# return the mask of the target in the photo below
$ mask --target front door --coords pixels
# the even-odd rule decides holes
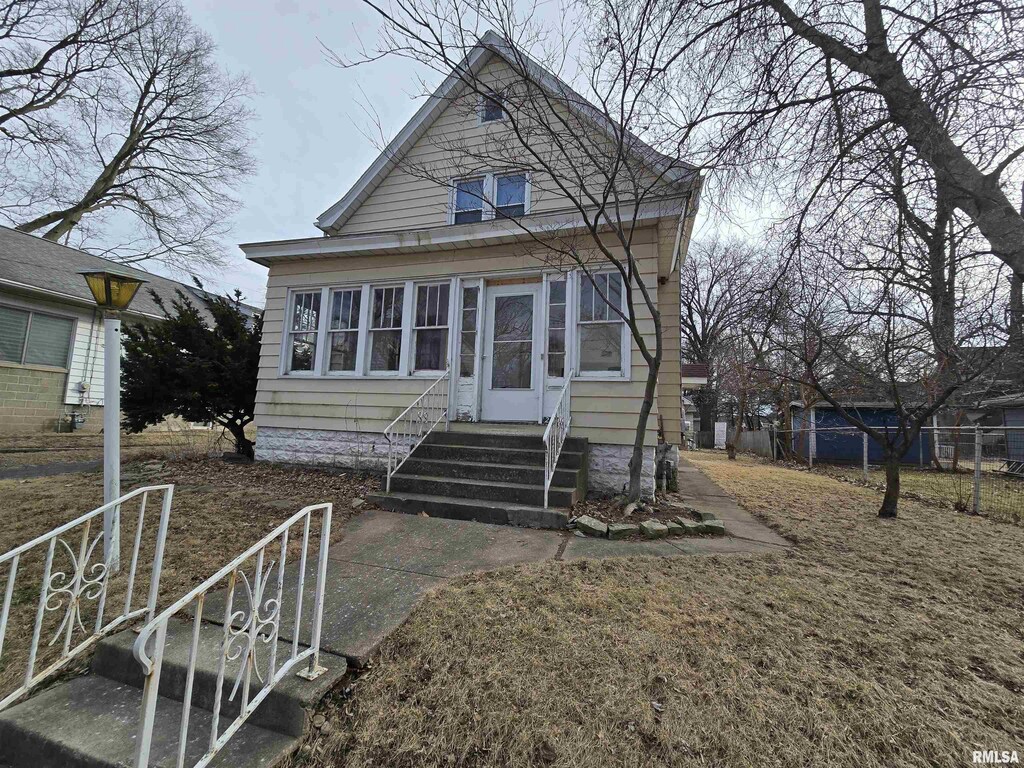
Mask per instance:
[[[485,325],[481,416],[483,421],[536,421],[539,407],[538,394],[541,378],[539,350],[536,342],[539,337],[541,283],[486,287],[487,305],[485,315]]]

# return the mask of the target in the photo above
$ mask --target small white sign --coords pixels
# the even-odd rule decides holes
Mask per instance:
[[[715,422],[715,449],[725,449],[726,445],[727,427],[727,422]]]

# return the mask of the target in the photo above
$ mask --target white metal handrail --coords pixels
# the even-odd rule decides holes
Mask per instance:
[[[570,399],[571,401],[570,387],[574,371],[570,370],[566,375],[565,382],[561,390],[543,436],[543,442],[545,450],[544,507],[548,509],[549,491],[564,443],[569,431],[571,420]]]
[[[332,503],[323,503],[303,508],[183,597],[146,623],[132,650],[145,675],[135,761],[137,768],[148,767],[153,735],[162,666],[170,620],[189,605],[193,605],[191,642],[185,683],[175,766],[184,767],[189,740],[189,724],[205,601],[209,593],[227,579],[216,685],[207,751],[191,766],[206,766],[274,688],[296,666],[308,659],[308,666],[297,674],[310,681],[326,671],[319,663],[321,631],[331,525]],[[277,657],[283,613],[285,571],[291,529],[301,528],[301,548],[295,580],[295,603],[291,615],[294,621],[288,658],[279,667]],[[322,515],[313,610],[310,619],[310,644],[300,651],[307,562],[312,518],[320,510]],[[227,702],[232,702],[240,695],[237,716],[222,730],[219,725],[225,704],[223,692],[228,663],[239,663]],[[267,647],[265,664],[262,671],[257,657],[258,642]],[[248,608],[236,609],[235,591],[239,586]],[[251,581],[245,570],[245,563],[255,559]],[[278,551],[278,560],[267,563],[268,549]],[[254,675],[261,685],[255,693],[251,690]]]
[[[174,486],[169,484],[139,488],[87,513],[0,556],[0,569],[8,565],[6,585],[0,610],[0,662],[3,662],[4,641],[11,622],[11,611],[19,569],[33,550],[45,547],[45,557],[24,678],[20,686],[0,699],[1,711],[87,650],[100,639],[121,625],[143,614],[152,619],[158,595],[163,556]],[[140,501],[130,568],[119,573],[110,565],[116,552],[111,552],[106,561],[102,559],[103,514],[113,508],[115,520],[119,520],[122,506],[137,497]],[[140,568],[140,558],[148,499],[155,492],[163,495],[153,554],[148,597],[144,605],[134,606],[135,587]],[[61,655],[37,673],[36,668],[47,614],[63,611],[56,629],[48,628],[44,633],[53,635],[46,645],[53,646],[61,639]],[[115,577],[119,583],[126,578],[124,603],[114,617],[109,617],[107,603],[111,582]],[[89,621],[92,630],[88,629],[82,613],[89,601],[95,605],[95,619]],[[78,539],[75,548],[64,537],[72,533]],[[98,531],[93,537],[94,521],[99,519]],[[98,549],[101,558],[92,561]]]
[[[450,371],[446,370],[444,374],[437,379],[409,406],[384,429],[384,436],[388,443],[388,463],[386,481],[386,491],[390,493],[390,482],[392,477],[416,448],[437,425],[443,418],[446,432],[449,425],[449,381]]]

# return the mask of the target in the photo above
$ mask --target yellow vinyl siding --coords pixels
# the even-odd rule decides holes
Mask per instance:
[[[524,150],[519,154],[515,149],[521,146],[504,121],[479,124],[477,111],[478,95],[467,91],[452,98],[451,102],[335,234],[348,235],[375,232],[411,230],[442,226],[448,224],[449,190],[448,179],[507,169],[488,167],[486,162],[505,157],[507,168],[535,166],[537,160]],[[530,173],[530,213],[536,214],[576,210],[572,199],[566,196],[551,176],[535,170]],[[535,129],[532,148],[566,185],[571,179],[574,188],[580,168],[587,168],[584,158],[571,159],[544,138],[545,128]],[[496,57],[481,71],[481,82],[499,88],[514,76],[507,62]],[[586,187],[598,195],[604,181],[597,172],[586,173]],[[557,105],[569,125],[579,125],[579,118],[568,116],[564,106]],[[529,130],[528,120],[523,122],[523,130]],[[629,198],[631,191],[624,190],[624,196]]]
[[[437,278],[470,277],[490,273],[545,269],[545,263],[526,251],[526,245],[507,245],[442,252],[313,259],[273,264],[269,274],[256,410],[257,426],[380,432],[433,381],[427,377],[365,377],[279,375],[283,325],[288,289]],[[646,363],[634,343],[631,353],[631,380],[575,380],[572,385],[573,434],[600,443],[631,445],[647,371]],[[652,291],[657,285],[658,253],[655,227],[650,227],[635,234],[635,248],[645,282]],[[649,345],[654,346],[652,318],[638,297],[640,324]],[[657,403],[645,436],[648,446],[656,443]]]

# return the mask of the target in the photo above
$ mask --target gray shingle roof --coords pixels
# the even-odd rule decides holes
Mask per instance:
[[[152,289],[169,307],[179,289],[205,313],[204,291],[179,282],[6,227],[0,225],[0,288],[13,284],[48,293],[54,293],[93,304],[93,298],[80,272],[90,270],[111,270],[134,275],[146,281],[131,304],[128,313],[160,317],[164,316],[150,293]],[[250,315],[253,307],[244,307]]]

